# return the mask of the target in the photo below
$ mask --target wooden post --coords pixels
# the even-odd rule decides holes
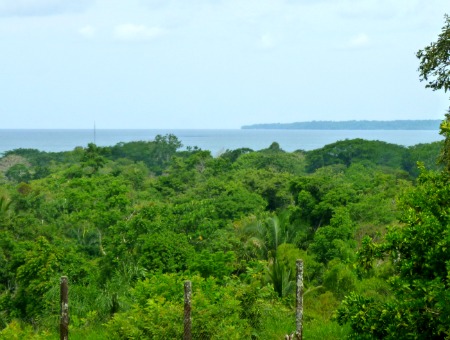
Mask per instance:
[[[302,326],[303,320],[303,275],[304,267],[302,258],[296,261],[297,275],[297,280],[296,287],[297,285],[296,296],[296,331],[295,335],[297,340],[302,340],[303,332]]]
[[[186,340],[191,340],[192,338],[192,331],[191,326],[192,328],[191,319],[191,306],[192,286],[191,281],[185,281],[184,286],[184,335],[183,339]]]
[[[66,276],[62,276],[60,280],[60,302],[61,306],[60,311],[60,340],[68,340],[69,326],[69,320],[68,297],[68,279]]]

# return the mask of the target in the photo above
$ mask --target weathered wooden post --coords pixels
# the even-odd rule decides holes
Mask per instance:
[[[302,326],[303,320],[303,277],[304,265],[302,259],[298,259],[296,262],[297,274],[297,280],[296,284],[297,288],[296,293],[296,331],[295,335],[298,340],[302,340],[303,332]]]
[[[69,326],[69,320],[68,297],[68,279],[66,276],[62,276],[60,280],[60,305],[61,303],[60,312],[60,340],[68,340]]]
[[[191,313],[192,291],[192,286],[191,281],[187,280],[189,281],[185,281],[184,286],[184,335],[183,339],[186,340],[191,340],[192,338],[192,331],[191,326],[192,328],[191,319]]]

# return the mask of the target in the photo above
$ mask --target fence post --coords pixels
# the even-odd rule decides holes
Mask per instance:
[[[192,328],[191,319],[191,306],[192,286],[191,281],[187,280],[189,281],[185,281],[184,286],[184,335],[183,339],[186,340],[191,340],[192,338],[192,333],[191,326]]]
[[[303,320],[303,274],[304,268],[302,259],[298,259],[296,262],[297,276],[297,280],[296,284],[297,288],[296,293],[296,331],[295,333],[297,340],[302,340],[303,332],[302,326]]]
[[[68,296],[68,279],[65,275],[60,278],[60,340],[68,340],[69,326],[69,319]]]

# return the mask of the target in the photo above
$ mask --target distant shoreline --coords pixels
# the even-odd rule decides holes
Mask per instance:
[[[351,120],[349,121],[312,121],[306,122],[284,123],[256,124],[242,126],[241,129],[287,129],[292,130],[296,129],[301,130],[434,130],[438,131],[440,126],[441,120],[399,120],[387,121]]]

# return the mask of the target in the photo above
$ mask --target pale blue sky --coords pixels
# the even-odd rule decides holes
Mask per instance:
[[[449,105],[448,94],[433,92],[419,82],[415,53],[436,39],[444,23],[444,13],[450,13],[450,0],[119,0],[0,0],[0,102],[1,128],[92,128],[95,121],[98,128],[234,128],[253,123],[284,123],[315,120],[352,120],[441,119]]]

